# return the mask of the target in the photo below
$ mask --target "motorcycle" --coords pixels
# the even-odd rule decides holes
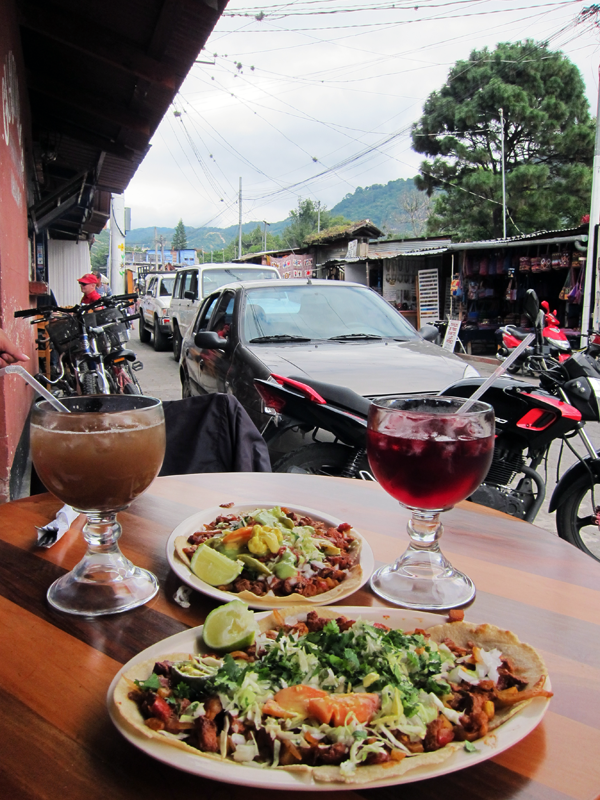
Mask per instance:
[[[137,294],[125,294],[107,297],[85,306],[67,308],[51,305],[38,309],[26,309],[13,313],[16,318],[35,317],[31,324],[39,324],[38,349],[48,355],[46,372],[41,372],[34,376],[58,396],[68,396],[102,394],[143,394],[135,373],[144,367],[133,351],[122,346],[129,340],[131,323],[139,318],[138,314],[128,314],[127,309],[133,307],[137,299]]]
[[[496,415],[496,436],[493,460],[487,476],[470,500],[532,523],[545,500],[546,483],[539,471],[553,442],[560,440],[575,453],[572,440],[578,438],[585,452],[577,455],[578,461],[562,474],[552,494],[549,511],[556,511],[557,535],[600,561],[600,487],[600,458],[585,430],[585,422],[600,422],[600,366],[596,360],[600,352],[600,334],[595,334],[587,348],[540,375],[540,385],[502,375],[480,398],[493,407]],[[282,457],[273,467],[275,472],[299,472],[373,480],[366,455],[367,423],[370,401],[345,388],[307,379],[296,379],[273,375],[269,380],[254,379],[266,410],[279,419],[279,430],[296,427],[306,431],[313,429],[313,442]],[[468,398],[484,381],[483,377],[459,381],[446,388],[441,394]],[[268,443],[277,433],[278,427],[274,424],[263,433]],[[319,430],[328,432],[334,441],[318,441]]]
[[[524,351],[522,355],[508,368],[508,373],[515,374],[522,371],[525,376],[537,376],[541,371],[551,369],[557,362],[561,363],[571,356],[571,347],[568,339],[562,330],[555,311],[551,312],[547,301],[539,302],[535,291],[531,289],[526,292],[524,310],[533,323],[536,338],[535,343]],[[513,325],[507,325],[497,328],[496,335],[498,345],[497,358],[501,361],[505,360],[528,335],[528,331],[524,331]]]

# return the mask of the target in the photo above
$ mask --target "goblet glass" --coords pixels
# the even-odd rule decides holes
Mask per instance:
[[[493,456],[495,423],[493,408],[484,402],[474,402],[464,413],[459,412],[466,402],[464,398],[433,396],[415,396],[408,398],[383,400],[373,404],[369,413],[367,454],[372,471],[384,490],[413,512],[407,527],[411,545],[395,563],[382,567],[373,574],[370,581],[373,591],[386,600],[401,606],[423,610],[443,610],[468,604],[475,597],[475,586],[468,577],[454,568],[440,551],[439,540],[444,530],[438,516],[472,494],[487,474]]]
[[[70,398],[61,400],[71,413],[57,411],[45,400],[34,404],[31,421],[31,453],[34,466],[44,486],[59,499],[88,516],[83,531],[88,551],[75,568],[52,584],[47,593],[49,604],[62,611],[89,617],[125,611],[145,603],[158,592],[158,581],[151,572],[134,566],[121,552],[118,545],[121,529],[116,513],[124,509],[147,488],[159,472],[165,454],[165,425],[162,404],[157,398],[134,395],[105,395]]]

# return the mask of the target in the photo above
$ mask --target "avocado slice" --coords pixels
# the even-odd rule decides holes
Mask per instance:
[[[268,566],[259,560],[248,554],[240,554],[236,557],[245,564],[245,566],[251,570],[260,574],[271,575],[272,573]]]

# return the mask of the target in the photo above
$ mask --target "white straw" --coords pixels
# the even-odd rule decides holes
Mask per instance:
[[[505,361],[501,363],[488,379],[476,390],[457,412],[459,414],[466,412],[487,390],[497,379],[503,375],[511,364],[516,360],[535,337],[535,334],[532,333],[527,336]]]
[[[55,409],[61,412],[71,413],[69,409],[56,398],[40,383],[21,366],[19,365],[10,365],[0,369],[0,376],[1,376],[7,373],[14,373],[18,374],[23,378],[41,395],[52,404]]]

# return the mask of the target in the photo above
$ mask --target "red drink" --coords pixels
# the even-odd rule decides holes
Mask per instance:
[[[428,510],[449,508],[472,494],[486,476],[492,460],[494,441],[493,435],[470,438],[454,438],[427,430],[425,421],[410,437],[395,436],[388,432],[368,431],[368,457],[375,476],[385,491],[406,506]]]
[[[90,413],[55,414],[56,428],[43,427],[33,421],[31,427],[31,445],[32,457],[37,473],[47,489],[64,502],[81,511],[112,511],[126,506],[147,488],[159,472],[165,453],[165,429],[162,420],[148,414],[146,408],[114,414]]]

